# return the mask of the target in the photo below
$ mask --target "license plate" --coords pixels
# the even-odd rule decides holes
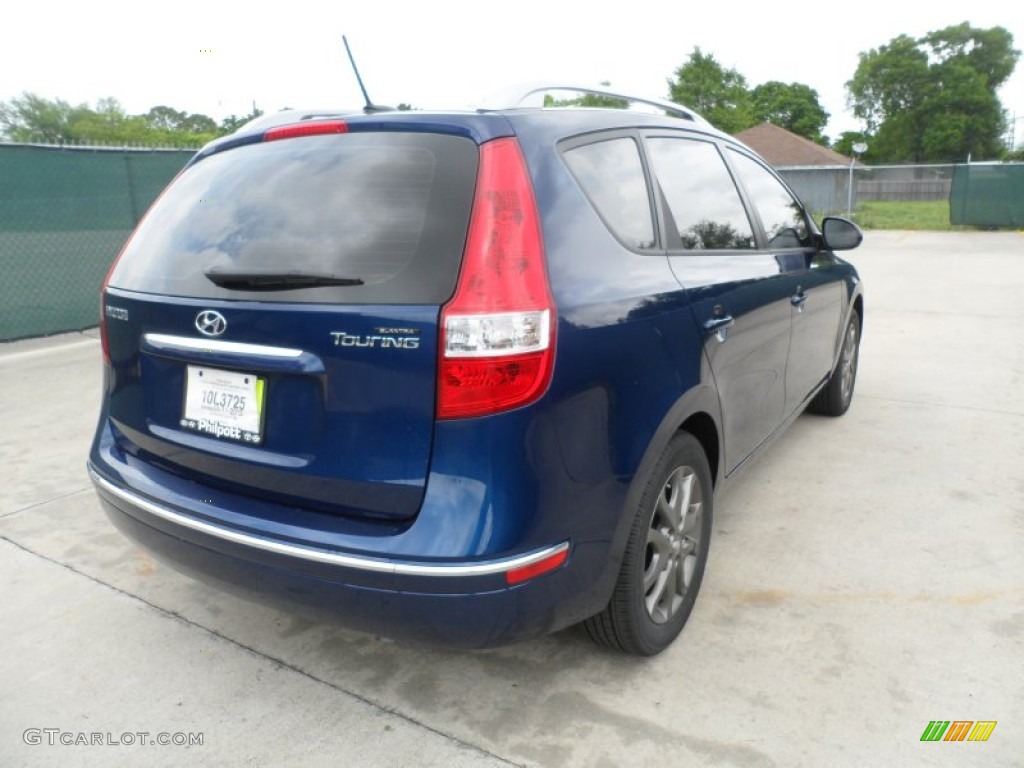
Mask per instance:
[[[184,410],[180,425],[184,428],[217,438],[259,445],[262,441],[263,407],[265,380],[255,375],[204,367],[188,366],[186,380]]]

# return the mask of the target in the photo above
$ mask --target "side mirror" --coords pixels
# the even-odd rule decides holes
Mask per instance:
[[[822,235],[825,247],[829,250],[837,251],[844,250],[851,250],[857,248],[863,240],[863,235],[860,229],[854,222],[842,217],[825,217],[822,223]]]

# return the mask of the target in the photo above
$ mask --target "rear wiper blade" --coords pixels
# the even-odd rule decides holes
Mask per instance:
[[[299,270],[279,271],[271,271],[245,270],[233,271],[211,268],[204,273],[209,280],[220,287],[235,290],[263,291],[282,290],[327,286],[356,286],[365,283],[361,278],[341,277],[333,274],[309,272]]]

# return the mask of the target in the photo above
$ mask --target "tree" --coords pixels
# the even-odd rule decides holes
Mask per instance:
[[[1013,49],[1013,37],[1005,28],[976,29],[965,23],[933,32],[917,40],[902,34],[885,45],[861,54],[858,66],[846,89],[855,115],[864,122],[872,159],[879,161],[948,162],[999,157],[1003,150],[1000,139],[1004,129],[1004,115],[996,91],[1011,75],[1021,52]]]
[[[90,109],[84,104],[73,106],[62,100],[49,101],[33,93],[23,93],[22,96],[13,98],[7,103],[0,103],[0,125],[3,134],[8,140],[19,142],[60,143],[68,140],[68,131],[70,124]]]
[[[753,115],[751,97],[745,77],[734,69],[726,69],[710,54],[705,54],[696,46],[685,63],[675,71],[675,78],[668,81],[671,101],[691,107],[721,130],[733,134],[752,126],[757,122]]]
[[[265,113],[254,105],[252,111],[247,115],[239,117],[233,114],[223,120],[220,125],[218,130],[220,135],[225,135],[233,132],[247,123],[263,115]]]
[[[853,148],[854,145],[860,143],[868,145],[868,150],[864,157],[871,159],[871,146],[867,134],[857,131],[846,131],[841,134],[839,139],[832,145],[832,149],[837,152],[848,157],[852,157],[856,154]]]
[[[26,93],[5,103],[0,103],[0,135],[12,141],[63,144],[141,145],[152,146],[198,146],[217,137],[218,125],[208,116],[181,112],[165,106],[152,107],[145,115],[128,115],[117,100],[110,98],[99,99],[94,110],[85,104],[73,106],[60,99],[51,101],[32,93]]]
[[[549,94],[545,94],[543,103],[544,107],[589,107],[619,109],[628,109],[630,101],[600,94],[586,93],[579,97],[568,99],[556,99]],[[601,81],[600,85],[608,88],[612,87],[610,81]]]
[[[985,87],[983,75],[962,61],[952,60],[939,67],[937,88],[922,99],[921,112],[927,115],[920,138],[922,156],[927,159],[942,162],[962,161],[969,155],[977,159],[995,159],[1005,150],[1002,138],[1004,131],[1003,110],[997,97]]]
[[[186,113],[174,109],[170,107],[161,105],[152,107],[143,117],[146,121],[153,129],[170,131],[179,128],[183,122],[187,119]]]
[[[983,77],[988,87],[997,88],[1007,81],[1014,71],[1020,52],[1013,49],[1013,35],[1003,27],[984,29],[973,28],[965,22],[929,34],[922,39],[941,61],[962,60]]]
[[[77,143],[127,144],[144,140],[146,134],[145,123],[140,119],[133,119],[126,115],[119,102],[112,98],[98,100],[96,110],[86,108],[79,112],[67,127],[66,141]]]
[[[756,123],[769,122],[816,142],[828,146],[828,140],[822,133],[831,115],[820,105],[818,92],[805,84],[797,83],[786,84],[778,81],[770,81],[755,87],[752,92],[752,114]]]
[[[216,134],[218,130],[218,125],[213,119],[205,115],[196,113],[190,114],[165,106],[154,106],[143,117],[149,127],[155,130],[175,133],[198,134]]]

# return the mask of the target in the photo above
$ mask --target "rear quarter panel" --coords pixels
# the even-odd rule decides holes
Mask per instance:
[[[689,297],[674,275],[663,252],[633,252],[621,244],[606,227],[567,168],[555,145],[565,132],[521,131],[520,140],[530,170],[541,216],[550,282],[558,312],[556,364],[546,400],[567,479],[575,485],[573,500],[593,500],[583,509],[565,509],[584,538],[610,539],[610,558],[598,592],[611,590],[632,516],[628,512],[638,503],[642,473],[656,459],[683,422],[695,413],[705,413],[716,426],[720,423],[718,400],[691,309]]]

